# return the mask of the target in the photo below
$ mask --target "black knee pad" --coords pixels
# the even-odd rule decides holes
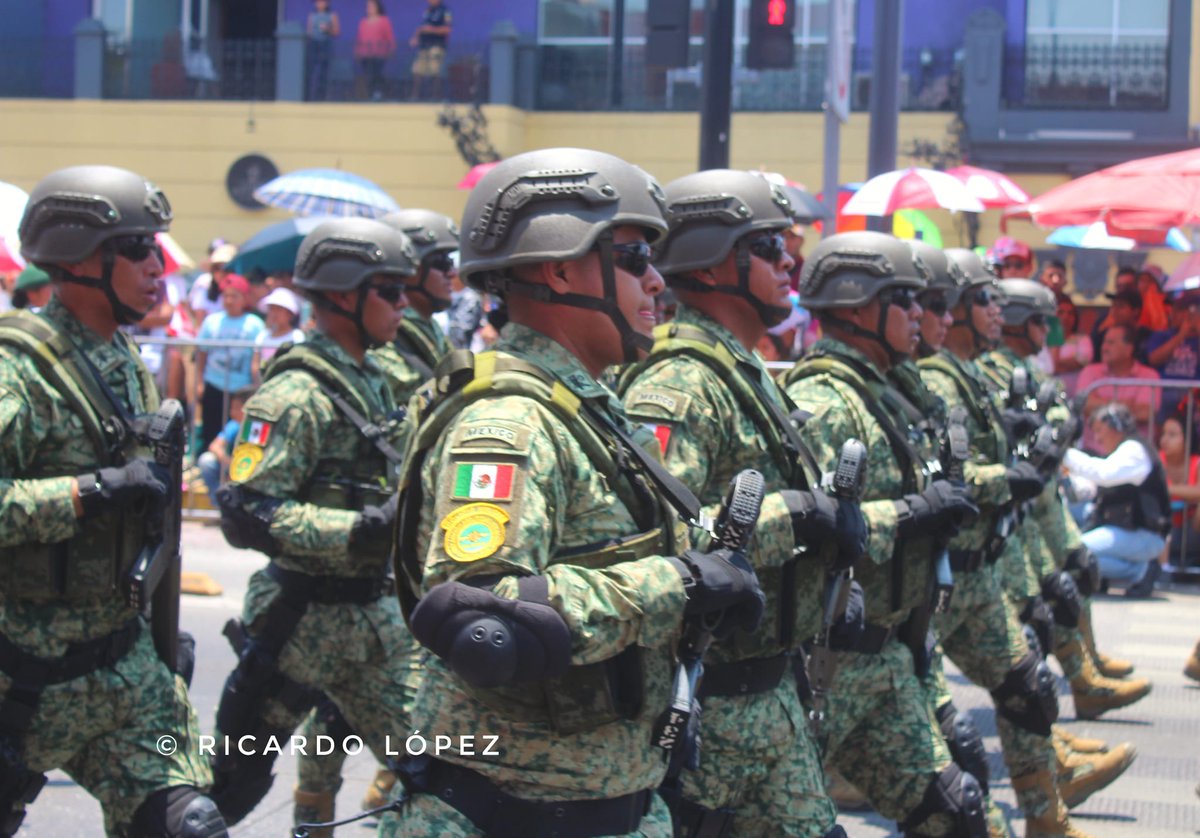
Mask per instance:
[[[1078,587],[1073,577],[1067,571],[1059,571],[1047,575],[1041,582],[1042,597],[1051,609],[1055,625],[1069,629],[1073,629],[1078,627],[1083,605]]]
[[[228,824],[235,825],[248,815],[269,792],[275,778],[272,769],[277,754],[273,750],[263,754],[264,746],[273,737],[281,742],[286,741],[291,731],[273,729],[260,724],[258,728],[250,732],[253,753],[243,755],[238,748],[238,740],[231,735],[228,748],[230,752],[218,752],[212,763],[214,784],[210,794]]]
[[[991,691],[997,712],[1020,728],[1041,736],[1050,736],[1052,724],[1058,719],[1058,697],[1054,677],[1047,665],[1031,653],[1024,658],[1008,673],[1000,686]]]
[[[1063,568],[1070,573],[1075,582],[1080,595],[1085,598],[1094,595],[1100,589],[1100,571],[1097,557],[1085,546],[1080,546],[1069,554]]]
[[[985,793],[989,790],[990,773],[987,761],[987,756],[981,732],[969,717],[958,712],[952,702],[947,702],[935,710],[942,734],[948,745],[955,763],[975,778]]]
[[[941,814],[947,815],[952,819],[954,826],[949,838],[988,838],[983,790],[976,778],[952,763],[930,782],[921,803],[900,826],[906,838],[923,838],[932,834],[923,830],[923,826],[931,817]]]
[[[842,826],[838,825],[834,825],[826,834],[823,838],[849,838],[848,834]]]
[[[150,795],[136,811],[130,830],[130,838],[228,838],[226,823],[213,800],[191,787],[181,786],[161,790]]]
[[[1041,642],[1035,629],[1030,623],[1022,623],[1022,632],[1030,651],[1030,653],[1040,659],[1045,659],[1045,652],[1042,648]]]
[[[1040,649],[1039,657],[1044,658],[1047,653],[1056,648],[1055,625],[1055,618],[1051,607],[1040,597],[1036,597],[1027,603],[1020,615],[1022,622],[1032,627],[1037,636]]]

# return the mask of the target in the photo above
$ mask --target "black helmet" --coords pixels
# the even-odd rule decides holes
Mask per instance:
[[[851,308],[866,305],[882,291],[892,287],[909,287],[920,290],[926,288],[931,274],[923,262],[904,241],[882,233],[867,231],[859,231],[834,235],[820,242],[805,263],[800,282],[799,301],[801,305],[812,310]]]
[[[418,261],[423,260],[427,255],[439,251],[458,250],[460,237],[457,224],[448,216],[426,209],[405,209],[385,215],[379,220],[400,230],[410,239],[415,249]]]
[[[928,269],[930,277],[927,288],[932,291],[939,291],[943,293],[950,308],[956,305],[961,288],[965,283],[965,275],[956,262],[952,262],[942,249],[920,240],[911,240],[907,243]]]
[[[1000,280],[999,285],[1004,297],[1002,304],[1002,316],[1006,326],[1021,326],[1034,314],[1041,314],[1047,317],[1057,317],[1057,301],[1052,291],[1040,283],[1030,279],[1013,279]]]
[[[351,291],[375,275],[382,274],[405,278],[415,276],[417,269],[416,252],[409,238],[395,227],[373,219],[347,217],[322,222],[304,238],[297,254],[294,283],[297,288],[307,291]]]

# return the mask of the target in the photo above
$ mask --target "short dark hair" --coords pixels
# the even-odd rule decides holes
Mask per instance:
[[[1057,258],[1051,258],[1053,259],[1048,259],[1043,262],[1043,271],[1045,267],[1056,267],[1065,272],[1066,268],[1065,262]]]
[[[1114,324],[1108,328],[1106,332],[1119,332],[1122,336],[1122,341],[1129,345],[1134,345],[1136,341],[1136,335],[1134,327],[1124,324]]]

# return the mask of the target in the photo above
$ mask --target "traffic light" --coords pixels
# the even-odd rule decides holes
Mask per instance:
[[[646,18],[647,33],[646,48],[646,63],[651,66],[672,67],[687,67],[689,63],[689,33],[691,17],[691,0],[648,0]]]
[[[745,65],[748,69],[791,69],[795,63],[794,46],[795,0],[750,0],[749,36]]]

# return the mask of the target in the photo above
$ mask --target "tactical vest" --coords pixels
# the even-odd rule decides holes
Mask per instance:
[[[368,397],[348,381],[340,367],[318,350],[305,344],[296,344],[280,348],[264,372],[264,382],[290,370],[303,370],[317,380],[321,390],[334,402],[335,408],[361,432],[354,461],[325,458],[319,460],[310,479],[295,499],[323,507],[358,511],[367,505],[383,505],[395,491],[400,463],[398,455],[388,458],[386,441],[382,450],[379,443],[395,420],[377,400]]]
[[[432,377],[442,354],[436,345],[422,330],[417,322],[405,316],[401,321],[393,346],[399,355],[426,380]]]
[[[1108,525],[1131,530],[1150,530],[1165,537],[1172,527],[1170,499],[1167,480],[1164,468],[1158,454],[1141,438],[1133,438],[1143,449],[1151,464],[1151,472],[1141,484],[1124,484],[1113,487],[1103,487],[1099,489],[1093,516],[1094,526]]]
[[[109,511],[79,523],[79,533],[66,540],[50,544],[30,543],[0,548],[0,586],[7,597],[34,603],[79,604],[122,594],[121,587],[145,542],[146,504],[140,503],[120,510]],[[122,413],[123,407],[115,404],[93,368],[70,338],[42,317],[23,311],[0,315],[0,343],[11,347],[31,358],[44,380],[65,400],[72,413],[79,417],[95,452],[95,463],[80,468],[77,473],[122,464],[143,452]],[[10,477],[31,480],[69,476],[35,463],[26,471]],[[156,393],[156,385],[143,364],[137,364],[143,393]],[[137,358],[137,348],[124,333],[118,331],[113,339]],[[139,405],[148,411],[153,405]]]
[[[668,358],[685,357],[706,365],[727,386],[766,444],[770,459],[782,472],[788,488],[806,490],[821,477],[821,469],[789,418],[796,408],[781,389],[776,388],[783,405],[775,404],[759,382],[757,368],[737,358],[724,343],[703,328],[687,324],[667,323],[654,328],[655,342],[648,357],[624,370],[618,385],[618,393],[623,397],[645,370]],[[764,590],[778,590],[780,595],[777,634],[780,645],[787,650],[815,635],[820,628],[823,584],[800,585],[795,579],[802,554],[793,561],[755,568]],[[735,645],[742,635],[736,633],[723,642],[723,646]]]
[[[642,531],[605,543],[560,549],[550,561],[594,569],[653,556],[677,554],[682,547],[682,535],[669,524],[673,516],[663,495],[631,461],[611,433],[585,409],[582,400],[560,381],[531,363],[494,352],[474,354],[464,349],[450,352],[436,367],[434,380],[416,397],[419,409],[417,430],[410,437],[400,489],[397,549],[394,554],[397,589],[406,620],[420,597],[423,559],[417,553],[422,501],[421,471],[426,458],[444,432],[467,406],[482,399],[516,395],[531,399],[558,417],[583,449],[593,467],[605,476]],[[640,714],[643,703],[643,650],[632,645],[613,659],[571,668],[560,678],[490,689],[459,685],[479,702],[510,719],[547,724],[558,734],[579,733]],[[648,433],[636,442],[656,454],[658,442]],[[510,449],[480,449],[480,454],[509,454]]]
[[[901,494],[913,494],[923,490],[930,478],[932,468],[920,451],[922,433],[916,426],[924,417],[891,386],[851,359],[841,355],[815,354],[802,360],[785,373],[784,386],[815,376],[827,375],[850,388],[860,399],[870,417],[880,428],[886,438],[902,477]],[[863,588],[869,622],[886,625],[894,625],[904,621],[911,610],[927,603],[934,559],[934,541],[931,536],[896,540],[889,563],[876,563],[869,556],[855,564],[855,577]],[[867,443],[869,420],[847,403],[861,439]],[[866,483],[872,483],[869,470]]]

